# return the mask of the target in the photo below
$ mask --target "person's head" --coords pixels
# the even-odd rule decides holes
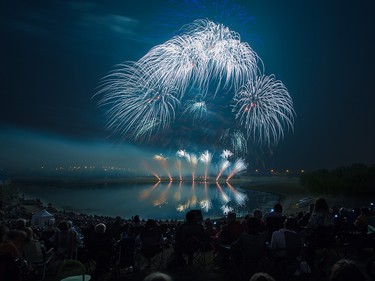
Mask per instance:
[[[172,277],[164,273],[159,272],[155,272],[146,276],[143,281],[173,281]]]
[[[351,280],[360,281],[365,281],[366,279],[364,275],[354,262],[348,260],[342,259],[337,262],[332,266],[330,275],[329,277],[329,281],[353,281]]]
[[[247,221],[247,225],[246,223],[247,228],[247,232],[250,234],[255,234],[255,235],[259,234],[259,232],[260,220],[253,217],[250,217]]]
[[[195,221],[195,216],[193,212],[192,211],[188,211],[186,214],[185,218],[188,223],[194,223]]]
[[[280,203],[276,203],[273,208],[274,210],[274,212],[281,213],[282,213],[283,209],[281,204]]]
[[[140,223],[140,220],[139,215],[135,215],[133,219],[133,222],[136,223]]]
[[[254,274],[253,275],[250,279],[249,281],[275,281],[275,279],[267,273],[263,272],[259,272]]]
[[[68,225],[67,221],[61,221],[58,226],[59,230],[62,231],[67,231],[69,229],[69,225]]]
[[[95,233],[97,233],[104,234],[106,231],[106,225],[103,223],[99,223],[97,224],[96,224],[94,229]]]
[[[152,219],[148,219],[145,224],[145,228],[148,229],[156,228],[157,226],[157,225],[156,221]]]
[[[21,218],[19,219],[17,219],[15,223],[15,229],[19,230],[23,230],[26,226],[26,220]]]
[[[227,220],[228,222],[232,222],[236,220],[236,213],[231,211],[227,213]]]
[[[261,210],[257,209],[256,208],[253,212],[253,217],[258,219],[261,220],[263,216],[263,214]]]
[[[317,198],[315,202],[314,212],[321,212],[325,211],[328,212],[329,210],[328,204],[326,200],[323,198]]]

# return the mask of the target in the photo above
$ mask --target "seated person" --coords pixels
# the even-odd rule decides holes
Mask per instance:
[[[88,250],[89,257],[95,261],[96,265],[95,269],[94,274],[101,274],[107,272],[110,268],[111,259],[115,252],[113,243],[112,242],[111,236],[106,233],[106,225],[103,223],[99,223],[95,225],[94,232],[89,238],[86,246]]]
[[[297,222],[292,218],[287,218],[284,223],[284,227],[281,229],[277,231],[273,232],[273,234],[271,240],[270,247],[273,252],[275,257],[286,257],[287,253],[286,248],[287,248],[286,237],[285,239],[286,232],[291,233],[298,235],[297,234],[295,230],[297,226]],[[301,246],[302,248],[302,243]]]
[[[163,240],[163,236],[161,230],[155,221],[151,219],[148,219],[145,225],[145,227],[143,231],[138,237],[138,239],[136,239],[136,243],[139,244],[139,248],[141,253],[147,260],[149,264],[148,265],[150,264],[150,259],[162,251]]]
[[[35,240],[34,239],[34,235],[33,230],[29,227],[28,227],[23,230],[26,232],[26,236],[25,241],[22,248],[22,254],[25,259],[30,263],[35,262],[42,262],[45,260],[46,256],[46,250],[44,245],[41,241]]]
[[[239,223],[236,219],[236,213],[234,212],[228,212],[227,217],[227,222],[226,224],[222,226],[221,230],[217,233],[216,237],[218,238],[220,244],[225,245],[229,245],[231,244],[238,239],[241,233],[244,232],[244,229],[240,222]]]
[[[69,229],[69,225],[67,221],[63,221],[58,225],[58,229],[50,239],[50,241],[56,249],[56,253],[58,258],[62,259],[72,259],[76,257],[79,242],[80,242],[76,231]]]
[[[21,274],[20,269],[16,261],[17,260],[21,260],[22,256],[20,252],[13,242],[12,242],[7,238],[7,234],[9,230],[7,226],[0,224],[0,280],[14,280],[16,281],[21,280]]]
[[[253,273],[257,270],[257,266],[262,259],[266,254],[266,233],[259,234],[259,220],[251,216],[247,221],[247,227],[246,232],[242,233],[238,239],[232,244],[230,249],[232,257],[236,265],[247,274]]]
[[[186,222],[180,225],[176,231],[175,238],[174,248],[175,252],[175,261],[178,263],[183,261],[183,254],[188,254],[188,263],[191,264],[192,262],[193,254],[201,247],[204,242],[204,230],[203,225],[196,222],[195,216],[193,212],[189,211],[186,215]]]

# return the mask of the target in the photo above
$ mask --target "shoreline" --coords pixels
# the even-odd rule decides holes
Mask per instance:
[[[348,208],[368,206],[372,199],[360,197],[356,198],[346,196],[315,194],[311,194],[305,186],[301,185],[298,177],[241,177],[243,178],[231,180],[231,184],[235,185],[242,189],[259,191],[273,194],[279,197],[278,202],[282,204],[283,208],[283,213],[286,215],[295,215],[301,212],[306,212],[309,207],[309,203],[302,207],[297,206],[297,204],[301,199],[306,198],[314,199],[318,197],[323,197],[327,199],[330,207],[337,206],[339,207],[344,206]],[[41,204],[22,204],[30,213],[34,213],[48,207]],[[66,181],[63,185],[71,185],[78,186],[82,184],[86,185],[90,184],[95,184],[99,183],[95,180],[93,181],[81,181],[77,182],[71,181]],[[12,185],[13,193],[19,184],[16,180]],[[21,194],[18,194],[18,204],[23,201]],[[45,184],[53,184],[57,182],[51,180],[50,182],[44,181]],[[60,208],[56,208],[57,212],[64,211]],[[77,213],[81,213],[78,211],[72,210],[66,210]],[[119,183],[119,180],[115,180],[114,184]],[[38,198],[33,198],[37,201],[41,202]]]

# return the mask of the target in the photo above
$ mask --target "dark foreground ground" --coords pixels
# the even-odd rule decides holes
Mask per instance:
[[[153,260],[150,267],[147,267],[145,260],[140,259],[140,269],[135,271],[130,268],[121,268],[116,271],[116,275],[113,271],[101,276],[96,279],[92,278],[91,280],[110,281],[108,280],[121,281],[141,281],[150,273],[159,271],[170,275],[174,281],[222,281],[226,280],[235,281],[249,280],[249,278],[242,278],[235,266],[230,263],[226,268],[218,268],[214,265],[212,252],[206,253],[198,258],[194,264],[190,265],[185,264],[181,266],[167,269],[166,265],[173,250],[170,248],[164,251],[162,267],[160,269],[159,259]],[[374,254],[373,249],[364,249],[360,250],[351,248],[345,249],[340,247],[338,251],[333,250],[329,250],[326,261],[318,266],[318,269],[313,270],[311,274],[302,276],[290,276],[284,277],[276,271],[272,269],[272,264],[269,260],[265,262],[264,269],[274,277],[278,281],[290,280],[313,281],[327,281],[331,266],[337,261],[343,258],[349,260],[354,260],[363,273],[366,271],[366,266],[367,262]],[[58,280],[56,271],[50,270],[45,279],[47,281],[54,281]],[[322,258],[326,252],[318,251],[318,258]],[[90,265],[86,264],[87,270],[90,271]],[[368,281],[372,280],[366,275]]]

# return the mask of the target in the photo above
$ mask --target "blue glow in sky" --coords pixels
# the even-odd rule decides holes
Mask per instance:
[[[357,163],[373,164],[375,157],[375,112],[373,108],[375,101],[374,67],[375,34],[373,30],[375,20],[372,14],[375,4],[371,0],[357,1],[219,1],[231,8],[220,14],[221,8],[205,11],[199,1],[172,2],[168,1],[19,1],[4,0],[0,5],[0,28],[2,36],[0,47],[0,77],[2,87],[0,109],[0,168],[6,169],[17,166],[33,165],[39,163],[34,158],[53,163],[61,162],[62,154],[71,155],[72,159],[81,151],[83,160],[94,161],[87,155],[95,155],[95,160],[107,161],[106,155],[116,154],[117,145],[122,144],[125,158],[135,147],[140,154],[145,150],[159,152],[167,147],[167,143],[153,143],[140,146],[122,142],[105,129],[104,111],[97,107],[97,99],[92,99],[102,78],[120,62],[137,60],[151,48],[169,39],[182,25],[190,22],[194,15],[216,17],[232,29],[240,33],[263,60],[266,74],[272,73],[286,85],[292,98],[297,115],[293,132],[288,133],[275,149],[250,149],[248,158],[250,166],[285,169],[307,169],[330,168]],[[210,148],[210,144],[201,142],[198,135],[191,135],[191,140],[199,151]],[[53,146],[43,145],[45,140]],[[64,146],[65,141],[72,145]],[[184,5],[190,9],[181,9]],[[31,161],[22,161],[25,157]],[[92,143],[104,145],[100,147]]]

